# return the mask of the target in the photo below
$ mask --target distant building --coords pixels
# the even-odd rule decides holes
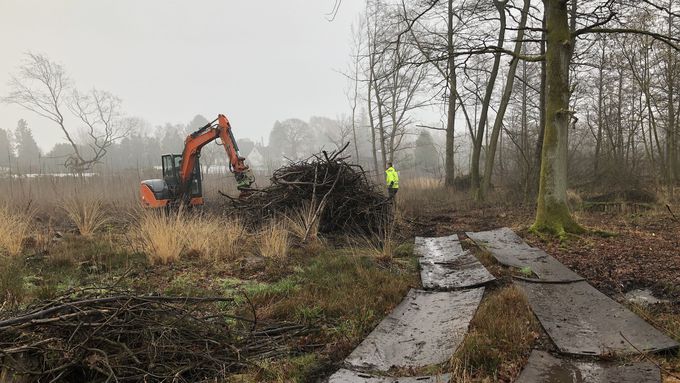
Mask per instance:
[[[254,147],[247,156],[246,162],[249,167],[254,171],[261,172],[267,172],[268,168],[266,159],[259,147]]]

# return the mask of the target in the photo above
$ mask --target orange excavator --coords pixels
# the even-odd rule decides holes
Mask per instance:
[[[201,150],[207,144],[218,139],[224,147],[229,158],[230,170],[235,176],[241,196],[247,195],[254,180],[251,170],[245,163],[245,158],[241,156],[229,122],[225,115],[220,114],[216,119],[187,136],[182,154],[170,154],[162,155],[162,178],[141,181],[140,190],[142,205],[150,208],[167,207],[183,205],[188,206],[197,206],[203,204],[201,170],[199,161]]]

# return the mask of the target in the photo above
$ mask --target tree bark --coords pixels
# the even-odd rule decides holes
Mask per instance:
[[[486,128],[488,117],[488,113],[495,84],[499,69],[501,57],[501,52],[494,53],[494,62],[486,88],[485,95],[483,100],[472,154],[471,167],[471,191],[474,197],[480,201],[483,197],[481,193],[480,166],[479,166],[482,148],[484,141],[484,132]],[[500,21],[500,27],[497,46],[503,48],[506,26],[505,8],[507,0],[502,1],[494,0],[494,4],[498,10]]]
[[[594,176],[597,177],[599,176],[600,157],[602,141],[603,110],[604,84],[604,70],[606,50],[606,45],[602,43],[601,57],[598,70],[599,77],[598,82],[598,98],[597,121],[597,128],[595,152],[594,165]]]
[[[495,119],[485,160],[485,167],[480,192],[480,199],[485,199],[491,184],[491,179],[493,171],[498,140],[506,111],[508,106],[514,85],[515,76],[519,60],[518,58],[513,56],[507,76],[506,83]],[[517,56],[521,53],[522,47],[522,42],[530,5],[530,0],[524,0],[524,3],[520,20],[518,27],[517,37],[513,51],[514,55]]]
[[[567,0],[545,0],[547,36],[546,67],[546,123],[543,144],[538,201],[537,206],[536,219],[532,227],[533,231],[544,232],[563,236],[567,233],[579,233],[585,231],[572,217],[566,202],[567,178],[568,133],[569,123],[572,113],[569,109],[570,90],[569,85],[569,66],[573,50],[573,43],[568,23]]]
[[[453,0],[448,0],[448,14],[447,37],[447,50],[448,56],[447,60],[448,66],[448,87],[449,89],[447,111],[446,144],[445,155],[445,186],[452,187],[455,182],[455,164],[454,155],[455,121],[456,99],[457,92],[456,88],[457,84],[456,79],[453,34],[453,20],[454,16],[453,9]]]
[[[547,67],[546,60],[541,61],[541,70],[539,104],[539,120],[538,135],[534,155],[534,163],[532,171],[531,188],[532,195],[536,195],[538,191],[539,185],[541,164],[542,162],[542,151],[545,132],[546,116],[546,77]],[[546,53],[546,45],[545,40],[547,39],[546,30],[546,12],[544,11],[542,23],[542,40],[540,44],[540,54],[544,56]]]

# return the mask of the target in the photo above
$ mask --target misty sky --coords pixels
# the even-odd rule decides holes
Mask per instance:
[[[154,126],[166,123],[188,123],[196,113],[209,118],[223,112],[231,119],[237,137],[267,138],[274,121],[294,117],[307,120],[312,114],[334,118],[348,109],[345,93],[346,79],[336,71],[346,68],[350,52],[350,28],[364,4],[356,0],[344,0],[334,22],[326,21],[326,14],[333,8],[334,0],[277,0],[255,1],[233,0],[0,0],[0,96],[7,96],[9,75],[17,70],[24,52],[43,53],[62,64],[79,89],[87,90],[93,87],[112,92],[122,99],[126,114],[143,118]],[[19,118],[27,120],[39,145],[44,151],[63,138],[56,125],[17,106],[0,104],[0,127],[14,129]]]

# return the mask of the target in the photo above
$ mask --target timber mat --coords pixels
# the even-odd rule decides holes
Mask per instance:
[[[421,269],[421,279],[423,287],[428,290],[448,290],[473,287],[485,284],[495,279],[477,259],[473,254],[462,249],[457,236],[428,238],[424,237],[415,237],[415,252],[420,256],[419,261]]]
[[[446,374],[439,376],[400,377],[399,378],[379,376],[345,369],[341,369],[329,378],[328,383],[448,383],[450,379],[450,375]]]
[[[534,248],[525,243],[522,239],[509,228],[505,227],[499,229],[481,232],[468,232],[465,234],[479,246],[489,251],[498,262],[506,266],[520,268],[529,268],[541,281],[563,282],[580,281],[584,280],[583,278],[542,250]]]
[[[516,281],[525,293],[532,309],[542,326],[560,351],[566,354],[604,356],[615,354],[635,354],[641,352],[654,352],[677,348],[679,344],[627,309],[584,281],[565,284],[540,283]]]
[[[557,357],[543,351],[534,350],[531,354],[527,364],[515,383],[661,383],[661,374],[659,368],[650,362],[633,362],[629,363],[617,362],[599,362],[574,360],[568,357]]]
[[[391,367],[408,368],[419,368],[442,363],[448,361],[463,340],[471,320],[483,296],[484,287],[474,289],[445,292],[434,292],[412,289],[401,303],[385,318],[378,325],[348,357],[345,361],[346,366],[354,370],[363,371],[388,371]]]

